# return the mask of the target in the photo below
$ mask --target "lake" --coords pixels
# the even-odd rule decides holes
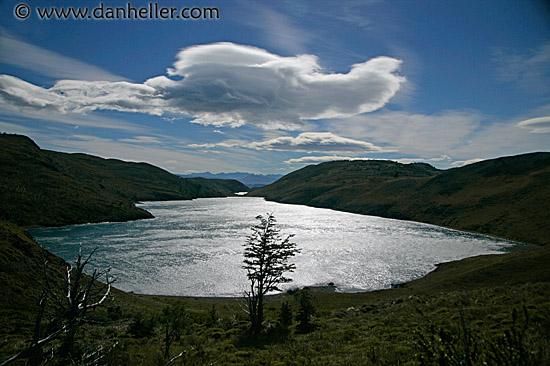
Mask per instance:
[[[116,280],[115,286],[123,290],[146,294],[198,296],[241,296],[248,286],[245,272],[242,268],[243,246],[251,227],[257,223],[256,216],[273,212],[282,235],[294,234],[294,240],[302,252],[292,259],[297,268],[290,276],[293,281],[282,288],[325,285],[332,281],[340,291],[364,291],[388,288],[393,284],[409,281],[420,277],[435,269],[436,264],[482,254],[502,253],[516,243],[477,234],[467,233],[426,224],[361,215],[298,205],[282,204],[251,197],[197,199],[189,201],[147,202],[138,205],[154,214],[155,218],[130,222],[75,225],[55,228],[32,228],[28,230],[43,247],[70,262],[75,261],[80,243],[85,254],[97,248],[89,269],[111,267]]]

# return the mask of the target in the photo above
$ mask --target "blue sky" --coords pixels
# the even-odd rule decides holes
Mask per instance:
[[[450,168],[489,158],[550,149],[550,11],[543,0],[435,1],[322,0],[266,1],[207,0],[199,1],[157,1],[163,7],[218,7],[220,19],[152,19],[144,20],[38,19],[36,7],[99,6],[100,1],[33,1],[28,19],[17,19],[13,10],[22,1],[4,0],[0,4],[3,22],[0,28],[0,131],[29,135],[43,148],[68,152],[81,152],[133,161],[146,161],[178,174],[201,171],[221,172],[286,173],[308,164],[337,159],[390,159],[402,162],[427,162],[439,168]],[[126,6],[127,2],[104,1],[105,6]],[[147,7],[147,1],[132,1],[133,8]]]

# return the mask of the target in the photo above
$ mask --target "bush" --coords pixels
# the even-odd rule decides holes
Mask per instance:
[[[450,327],[438,326],[430,322],[427,328],[416,333],[418,351],[415,356],[421,365],[474,365],[481,364],[519,366],[534,366],[540,364],[542,355],[541,345],[530,345],[528,341],[528,335],[532,327],[527,310],[524,306],[521,318],[516,308],[513,309],[511,323],[499,334],[493,335],[479,331],[473,331],[467,323],[463,311],[460,312],[460,324]]]
[[[315,326],[312,322],[312,317],[316,314],[316,310],[311,300],[311,296],[307,290],[301,290],[295,294],[297,299],[299,307],[298,312],[296,319],[298,323],[296,328],[297,332],[303,334],[308,333],[314,330]]]
[[[144,338],[152,336],[154,331],[154,322],[152,318],[145,319],[142,313],[137,313],[133,318],[128,328],[128,333],[134,338]]]

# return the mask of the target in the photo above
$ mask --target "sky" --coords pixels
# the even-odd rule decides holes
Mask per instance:
[[[245,172],[265,174],[285,174],[309,164],[345,159],[389,159],[404,163],[425,162],[445,170],[481,160],[538,151],[550,151],[550,6],[543,0],[432,1],[428,0],[315,0],[243,1],[239,0],[79,1],[55,1],[1,0],[0,9],[0,131],[28,135],[42,148],[66,152],[83,152],[108,158],[152,163],[174,173],[211,172]],[[68,10],[72,6],[88,12],[85,19],[42,19],[43,11]],[[165,16],[174,8],[173,18],[161,19],[155,9],[166,8]]]

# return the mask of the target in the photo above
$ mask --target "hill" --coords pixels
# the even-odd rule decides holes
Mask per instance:
[[[153,217],[150,213],[134,206],[134,202],[148,200],[179,200],[206,197],[218,197],[232,195],[236,192],[249,190],[243,184],[234,180],[209,180],[201,178],[182,179],[164,170],[146,163],[134,163],[113,159],[107,159],[85,154],[70,154],[40,149],[32,140],[25,136],[2,134],[0,138],[0,200],[2,204],[0,211],[0,218],[24,226],[40,225],[49,226],[107,221],[121,221]]]
[[[484,356],[487,348],[502,347],[506,334],[515,334],[514,344],[504,343],[512,357],[529,355],[532,364],[549,364],[550,356],[547,351],[548,317],[550,305],[548,301],[550,246],[500,255],[480,256],[443,264],[425,277],[393,289],[359,293],[339,293],[313,288],[308,291],[316,311],[312,333],[291,332],[285,337],[271,331],[255,344],[242,339],[247,327],[247,318],[235,298],[185,298],[137,295],[114,289],[105,306],[89,314],[91,322],[79,329],[76,340],[75,355],[85,360],[87,350],[96,348],[107,364],[157,365],[168,361],[161,349],[165,335],[167,309],[179,309],[185,317],[184,335],[174,340],[171,355],[184,351],[183,364],[239,364],[264,365],[267,358],[273,364],[293,364],[297,356],[303,361],[297,364],[321,365],[340,364],[343,359],[355,365],[399,364],[425,357],[435,362],[441,355],[435,347],[432,354],[426,352],[425,344],[449,349],[448,359],[463,355],[462,334],[473,334],[471,342],[485,347],[471,349],[477,356]],[[43,275],[41,247],[24,230],[11,223],[0,221],[0,318],[0,360],[6,359],[27,346],[32,336]],[[276,325],[282,302],[288,303],[295,312],[299,305],[296,290],[266,298],[266,318]],[[63,293],[66,263],[43,250],[52,283],[58,293]],[[50,298],[43,327],[51,325],[54,299]],[[491,364],[518,364],[498,359]],[[526,313],[523,317],[514,315],[521,309]],[[440,341],[441,334],[449,336]],[[59,340],[53,346],[59,348]]]
[[[540,245],[547,244],[550,232],[548,219],[550,215],[550,153],[533,153],[489,160],[449,170],[438,170],[426,164],[402,164],[390,161],[338,161],[309,166],[289,174],[272,184],[255,190],[249,194],[280,202],[302,204],[364,214],[430,223],[461,230],[477,232],[518,241]]]
[[[179,174],[179,176],[185,178],[189,178],[200,177],[210,179],[233,179],[238,181],[251,188],[260,187],[270,184],[276,181],[282,177],[282,175],[270,174],[266,175],[249,173],[244,172],[226,173],[219,173],[215,174],[208,172],[203,172],[201,173],[194,173],[186,175]]]
[[[49,274],[53,278],[61,278],[65,270],[65,262],[60,258],[42,249],[26,231],[12,223],[0,220],[0,290],[2,294],[0,306],[2,313],[0,319],[4,322],[10,319],[5,313],[12,313],[17,310],[25,312],[35,310],[37,300],[41,292],[41,281],[44,276],[42,254],[48,263]]]

